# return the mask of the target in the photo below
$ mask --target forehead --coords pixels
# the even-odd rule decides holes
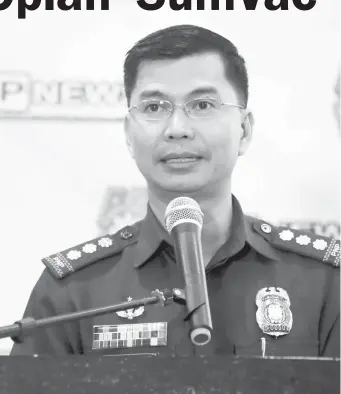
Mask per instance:
[[[162,95],[175,100],[185,98],[190,96],[191,92],[201,89],[211,88],[217,92],[223,100],[237,100],[237,95],[231,83],[227,80],[225,72],[225,66],[219,54],[211,53],[203,53],[184,57],[179,59],[155,60],[143,61],[139,67],[135,86],[132,93],[131,100],[136,101],[144,98],[149,92],[160,91]]]

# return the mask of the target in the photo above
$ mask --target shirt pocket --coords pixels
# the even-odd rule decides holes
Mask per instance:
[[[241,345],[235,344],[234,349],[235,356],[262,356],[287,357],[319,357],[319,342],[305,337],[297,337],[293,338],[286,336],[288,337],[278,337],[277,339],[274,337],[262,337],[265,339],[260,339],[250,344],[243,344]]]

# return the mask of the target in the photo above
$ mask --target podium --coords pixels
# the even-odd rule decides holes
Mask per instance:
[[[131,355],[129,356],[74,356],[62,357],[22,356],[0,357],[0,394],[100,394],[104,393],[119,394],[167,394],[209,394],[213,393],[236,394],[335,394],[340,392],[340,359],[266,358],[219,357],[168,358]]]

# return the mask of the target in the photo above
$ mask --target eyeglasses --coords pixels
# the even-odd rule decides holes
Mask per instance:
[[[198,98],[189,101],[183,104],[175,104],[166,100],[158,100],[154,99],[141,101],[140,103],[129,108],[129,112],[133,112],[136,120],[147,121],[164,121],[168,119],[173,112],[175,107],[183,108],[185,112],[190,118],[197,119],[205,119],[217,117],[223,107],[237,107],[242,109],[246,108],[237,104],[220,102],[220,100],[213,98]]]

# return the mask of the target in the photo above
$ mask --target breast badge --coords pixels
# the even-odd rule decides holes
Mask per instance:
[[[281,288],[276,287],[262,288],[257,294],[255,302],[258,308],[256,315],[257,322],[263,333],[276,337],[288,334],[291,330],[293,322],[293,317],[290,308],[290,300],[286,291]]]
[[[143,314],[144,310],[144,306],[141,306],[137,308],[133,308],[126,310],[116,312],[118,316],[129,319],[130,320]],[[127,301],[132,301],[132,298],[128,296]]]

